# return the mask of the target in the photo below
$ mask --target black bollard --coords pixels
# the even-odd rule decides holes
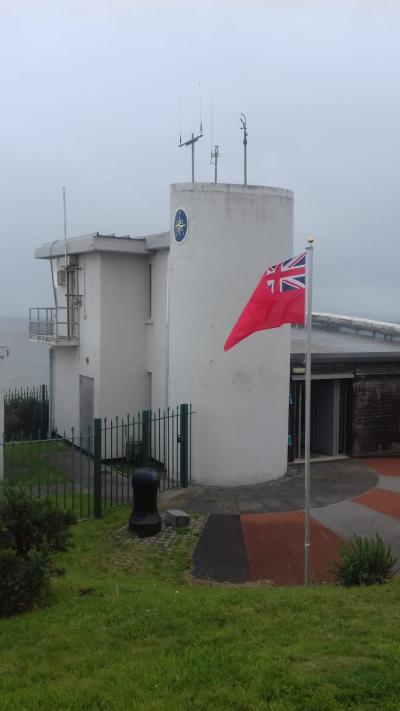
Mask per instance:
[[[142,468],[137,470],[131,478],[131,482],[133,490],[134,498],[133,510],[129,519],[129,529],[136,532],[139,537],[146,537],[155,535],[161,531],[161,519],[158,512],[157,503],[157,494],[160,483],[160,475],[153,468]]]

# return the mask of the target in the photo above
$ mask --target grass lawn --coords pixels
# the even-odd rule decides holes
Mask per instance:
[[[40,486],[45,490],[46,486],[67,482],[67,478],[61,470],[51,464],[46,458],[48,455],[57,454],[62,454],[68,452],[68,446],[62,441],[58,442],[50,440],[37,441],[17,442],[7,443],[4,448],[4,462],[5,476],[7,480],[13,483],[19,483],[30,486]]]
[[[194,535],[176,535],[166,552],[150,542],[130,541],[122,529],[130,511],[122,507],[108,512],[103,520],[82,522],[75,529],[75,549],[59,557],[67,569],[64,578],[53,579],[53,592],[50,607],[0,622],[0,711],[72,710],[77,711],[104,709],[153,711],[157,710],[216,709],[287,711],[386,710],[397,711],[400,707],[400,581],[381,587],[348,590],[328,586],[309,590],[225,585],[211,587],[191,584],[187,577]]]

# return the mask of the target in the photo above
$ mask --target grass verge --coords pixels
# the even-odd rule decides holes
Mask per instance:
[[[50,607],[0,622],[0,709],[6,711],[129,709],[140,711],[210,709],[289,711],[399,711],[400,673],[398,662],[400,630],[400,584],[396,581],[384,587],[346,589],[327,586],[308,590],[257,586],[193,585],[185,581],[195,534],[170,536],[165,542],[132,540],[124,531],[130,510],[123,507],[107,512],[103,520],[83,522],[76,527],[74,550],[58,558],[66,567],[65,577],[54,580]]]
[[[37,441],[13,442],[4,444],[4,462],[5,478],[11,483],[17,483],[29,486],[43,487],[43,489],[48,486],[69,481],[61,469],[53,465],[49,459],[52,455],[62,456],[68,452],[68,446],[63,442],[57,442],[49,440],[41,440]]]

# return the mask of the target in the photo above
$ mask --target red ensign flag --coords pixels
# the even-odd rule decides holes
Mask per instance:
[[[285,323],[298,324],[305,324],[305,252],[298,256],[268,268],[263,275],[227,339],[223,348],[226,351],[254,332],[278,327]]]

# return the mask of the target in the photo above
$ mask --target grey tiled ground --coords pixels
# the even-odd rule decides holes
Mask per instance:
[[[280,479],[252,486],[227,487],[215,486],[201,486],[194,484],[179,494],[180,506],[189,512],[228,514],[274,512],[297,510],[304,508],[304,465],[290,466],[287,476]],[[376,486],[378,479],[377,473],[360,460],[345,459],[331,462],[316,462],[311,465],[311,506],[322,507],[355,497]]]
[[[398,559],[395,569],[398,570],[400,565],[400,525],[399,520],[391,516],[381,513],[361,504],[356,503],[352,501],[343,501],[323,508],[311,509],[311,516],[342,538],[345,539],[351,539],[354,534],[361,536],[370,536],[373,534],[378,533],[386,543],[391,545],[393,553]]]

